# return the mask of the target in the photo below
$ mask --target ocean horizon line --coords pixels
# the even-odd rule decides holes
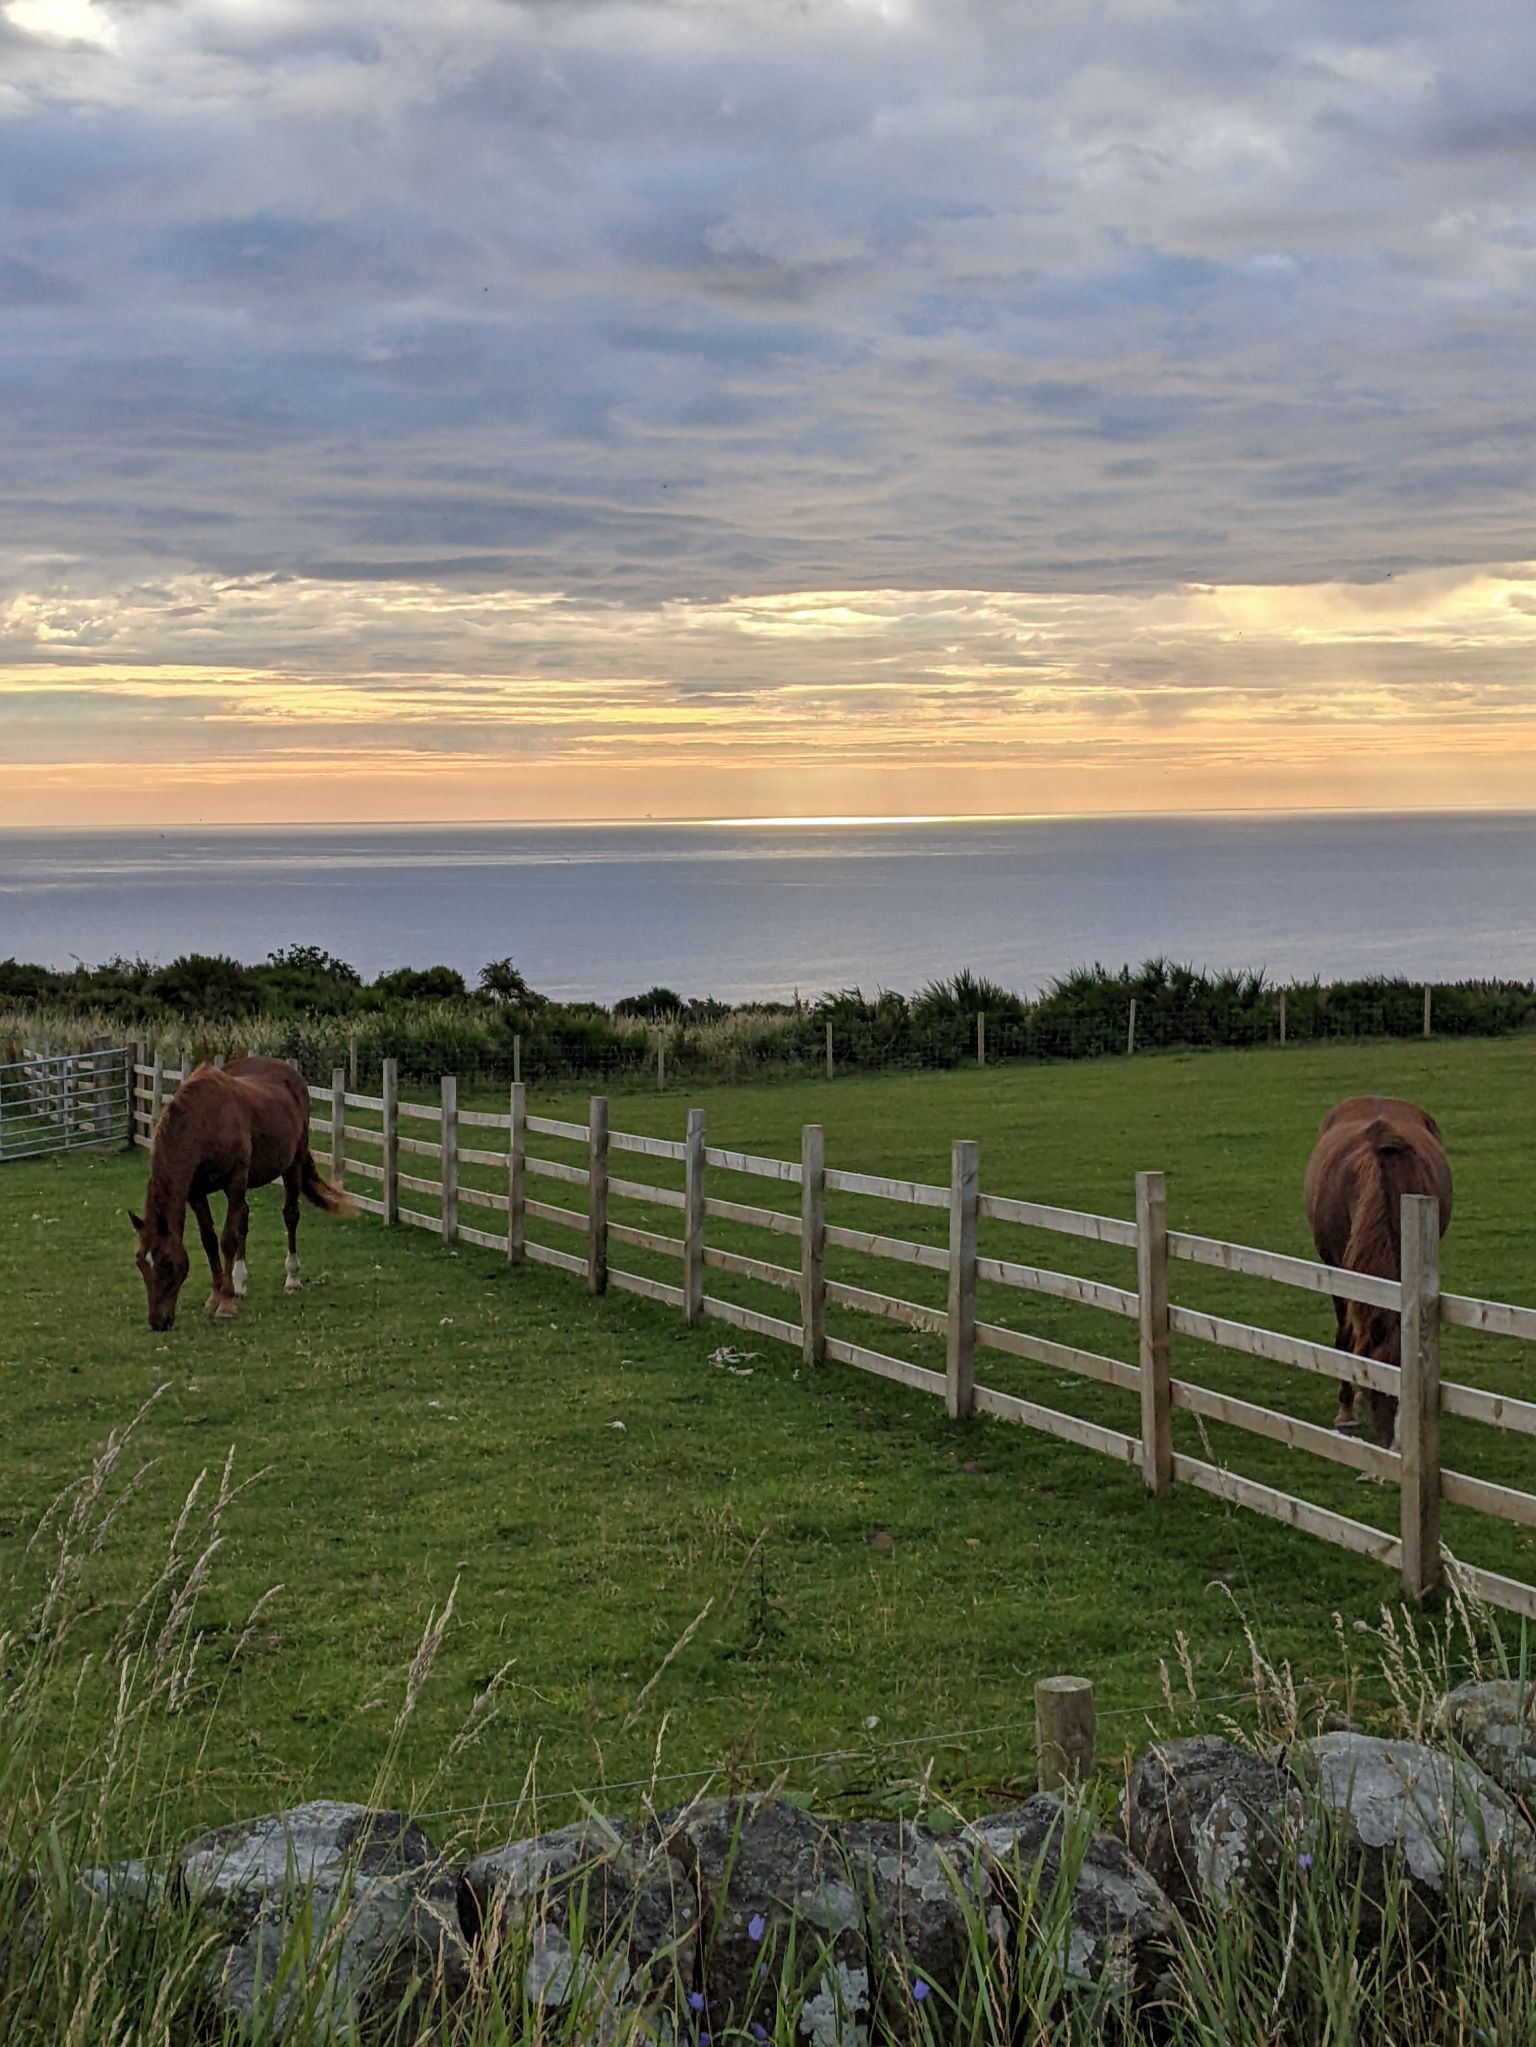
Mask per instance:
[[[139,821],[108,824],[0,824],[0,838],[52,834],[84,836],[272,831],[331,834],[362,830],[377,832],[508,830],[521,831],[686,829],[817,829],[906,828],[950,825],[1180,823],[1318,818],[1376,820],[1424,818],[1536,818],[1536,805],[1456,805],[1399,806],[1317,805],[1049,812],[833,813],[562,818],[417,818],[201,820],[156,824]]]

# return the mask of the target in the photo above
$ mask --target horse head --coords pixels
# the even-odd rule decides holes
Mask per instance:
[[[168,1331],[173,1325],[179,1293],[188,1273],[190,1261],[182,1240],[170,1231],[161,1217],[154,1226],[130,1211],[137,1238],[136,1262],[144,1280],[147,1296],[149,1328],[158,1332]]]

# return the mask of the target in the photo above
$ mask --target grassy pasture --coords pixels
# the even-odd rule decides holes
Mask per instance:
[[[157,1386],[121,1471],[147,1470],[86,1567],[73,1651],[99,1656],[158,1567],[165,1536],[200,1469],[211,1469],[183,1542],[193,1546],[230,1445],[236,1481],[264,1472],[219,1515],[223,1545],[201,1598],[193,1741],[169,1719],[146,1739],[140,1795],[194,1826],[309,1795],[366,1796],[384,1757],[404,1674],[428,1614],[460,1579],[456,1613],[393,1766],[392,1794],[426,1812],[517,1796],[533,1758],[544,1794],[597,1785],[613,1806],[634,1805],[633,1781],[720,1766],[760,1778],[777,1758],[851,1749],[855,1760],[790,1770],[826,1797],[875,1798],[934,1755],[936,1778],[976,1804],[1031,1763],[1030,1690],[1037,1674],[1075,1668],[1098,1680],[1105,1748],[1134,1743],[1177,1632],[1187,1634],[1201,1691],[1219,1700],[1246,1681],[1245,1614],[1267,1655],[1336,1677],[1352,1619],[1372,1619],[1396,1586],[1379,1568],[1191,1492],[1152,1504],[1134,1470],[1016,1428],[947,1422],[939,1402],[837,1366],[808,1375],[790,1350],[617,1294],[592,1301],[576,1280],[406,1231],[305,1215],[306,1293],[282,1298],[279,1206],[271,1189],[253,1199],[252,1294],[232,1330],[205,1323],[196,1268],[176,1330],[148,1332],[123,1211],[142,1191],[143,1159],[117,1156],[10,1166],[0,1176],[0,1366],[8,1439],[0,1467],[0,1576],[14,1579],[0,1631],[16,1626],[47,1575],[49,1551],[26,1541],[51,1499]],[[1533,1047],[1518,1040],[1218,1054],[615,1099],[614,1127],[675,1137],[689,1100],[706,1107],[711,1143],[792,1158],[802,1122],[825,1125],[829,1165],[944,1182],[951,1137],[979,1138],[984,1190],[1128,1215],[1136,1167],[1166,1170],[1173,1225],[1305,1253],[1298,1183],[1319,1114],[1341,1095],[1376,1089],[1425,1101],[1445,1125],[1458,1181],[1445,1284],[1514,1301],[1536,1299],[1528,1226]],[[1231,1431],[1211,1430],[1209,1455],[1355,1516],[1391,1525],[1396,1494]],[[1178,1266],[1175,1298],[1327,1340],[1332,1311],[1323,1299]],[[1327,1423],[1332,1383],[1178,1342],[1175,1372]],[[982,1316],[1133,1358],[1133,1325],[1067,1304],[983,1288]],[[986,1355],[982,1380],[1136,1432],[1127,1395]],[[1134,1285],[1130,1253],[984,1225],[981,1250]],[[1521,1346],[1447,1332],[1445,1375],[1529,1397],[1536,1361]],[[1446,1540],[1468,1558],[1528,1578],[1533,1535],[1447,1510]],[[1530,1484],[1530,1445],[1451,1423],[1445,1462],[1511,1484]],[[943,1214],[831,1196],[832,1220],[942,1242]],[[833,1254],[836,1277],[941,1304],[942,1276]],[[834,1330],[934,1365],[939,1346],[888,1323],[837,1315]],[[793,1240],[711,1225],[712,1242],[793,1264]],[[712,1271],[709,1289],[792,1319],[789,1297]],[[712,1193],[788,1208],[792,1189],[716,1173]],[[479,1692],[505,1666],[497,1717],[449,1755]],[[614,1201],[613,1219],[675,1234],[675,1212]],[[72,1711],[84,1727],[113,1679],[96,1662]],[[678,1185],[669,1167],[615,1154],[614,1171]],[[616,1245],[613,1263],[675,1279],[665,1260]],[[535,1112],[582,1119],[579,1099],[539,1096]],[[252,1606],[277,1586],[241,1656],[233,1654]],[[536,1197],[575,1206],[578,1190],[539,1183]],[[1202,1454],[1198,1427],[1179,1416],[1181,1445]],[[539,1139],[533,1150],[575,1163],[576,1150]],[[61,1703],[59,1751],[76,1739]],[[715,1363],[721,1344],[755,1356]],[[540,1223],[529,1234],[578,1248]]]

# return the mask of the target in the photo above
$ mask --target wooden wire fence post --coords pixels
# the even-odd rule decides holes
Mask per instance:
[[[441,1233],[444,1243],[454,1243],[458,1236],[458,1182],[459,1178],[457,1076],[444,1075],[441,1079]]]
[[[825,1163],[823,1126],[811,1124],[802,1127],[801,1160],[801,1281],[802,1362],[811,1367],[824,1364],[826,1356],[826,1282]]]
[[[683,1280],[685,1322],[691,1327],[703,1321],[705,1205],[705,1112],[697,1107],[688,1111],[686,1127]]]
[[[396,1225],[399,1219],[398,1146],[398,1058],[384,1057],[381,1069],[382,1124],[381,1171],[381,1220],[386,1225]]]
[[[826,1078],[830,1081],[835,1078],[835,1071],[832,1021],[826,1022],[825,1035]]]
[[[518,1266],[526,1262],[526,1091],[521,1080],[513,1080],[510,1089],[509,1113],[508,1196],[508,1228],[507,1251],[509,1262]]]
[[[347,1084],[353,1092],[358,1092],[358,1037],[355,1032],[348,1035]]]
[[[347,1072],[346,1067],[336,1067],[332,1074],[331,1143],[331,1178],[336,1185],[342,1185],[346,1169],[345,1146],[345,1127]]]
[[[986,1012],[978,1012],[976,1022],[976,1063],[978,1068],[984,1068],[986,1064]]]
[[[1439,1272],[1440,1216],[1438,1200],[1431,1196],[1407,1195],[1401,1204],[1401,1365],[1398,1435],[1401,1458],[1401,1504],[1402,1582],[1408,1596],[1420,1600],[1440,1582],[1440,1279]]]
[[[608,1103],[606,1098],[593,1096],[590,1100],[588,1129],[589,1141],[587,1242],[587,1286],[590,1293],[601,1296],[607,1289],[608,1159]]]
[[[1057,1676],[1038,1681],[1035,1688],[1036,1740],[1039,1791],[1053,1791],[1064,1785],[1080,1785],[1093,1776],[1095,1767],[1095,1701],[1092,1681],[1074,1676]]]
[[[1279,1040],[1280,1047],[1284,1048],[1287,1041],[1287,999],[1286,992],[1283,988],[1279,991],[1278,1002]]]
[[[150,1120],[149,1134],[152,1139],[164,1105],[165,1093],[165,1065],[163,1053],[157,1048],[154,1057],[151,1081]]]
[[[1137,1004],[1136,998],[1130,998],[1126,1049],[1128,1057],[1134,1055],[1136,1043]]]
[[[1425,1039],[1431,1038],[1432,1030],[1432,988],[1426,984],[1423,991],[1423,1017],[1422,1034]]]
[[[522,1085],[522,1038],[520,1033],[513,1036],[513,1082],[518,1085]]]
[[[973,1412],[977,1281],[977,1232],[979,1193],[979,1151],[975,1141],[957,1140],[953,1143],[949,1216],[949,1269],[946,1364],[946,1406],[951,1419],[965,1418]]]
[[[658,1091],[664,1091],[666,1086],[666,1066],[665,1039],[663,1030],[658,1028],[656,1036],[656,1082]]]
[[[1137,1263],[1142,1469],[1146,1487],[1159,1499],[1172,1491],[1172,1449],[1170,1332],[1165,1177],[1159,1172],[1143,1172],[1136,1175]]]

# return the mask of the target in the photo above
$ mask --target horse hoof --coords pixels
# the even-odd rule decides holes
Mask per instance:
[[[219,1310],[221,1298],[218,1294],[210,1294],[205,1304],[204,1313],[210,1316],[215,1316]]]
[[[1360,1424],[1354,1420],[1335,1422],[1335,1432],[1347,1437],[1358,1437],[1360,1433]]]
[[[297,1278],[286,1281],[284,1289],[285,1295],[293,1295],[303,1290],[303,1282]]]
[[[235,1306],[232,1301],[221,1300],[214,1311],[214,1318],[217,1323],[231,1323],[237,1319]]]

